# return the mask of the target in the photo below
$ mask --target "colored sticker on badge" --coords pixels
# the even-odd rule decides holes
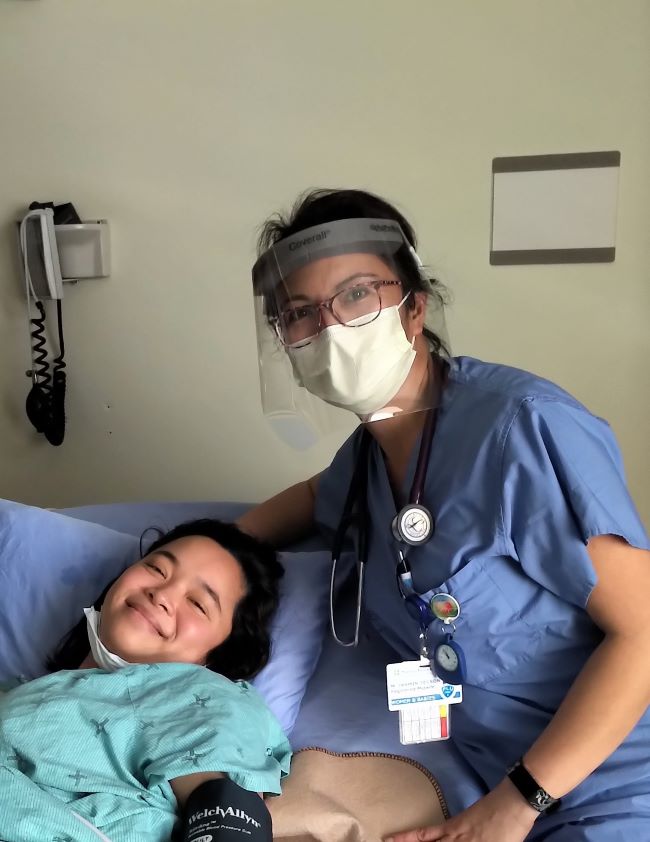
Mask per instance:
[[[449,710],[447,706],[433,703],[419,703],[399,710],[399,730],[400,742],[404,745],[443,740],[448,739],[450,735],[449,718]]]
[[[436,689],[433,695],[434,700],[447,703],[447,704],[458,703],[462,702],[462,685],[454,685],[443,683]]]
[[[439,593],[430,598],[430,607],[431,611],[436,618],[444,622],[449,623],[455,621],[460,615],[460,606],[457,600],[451,595],[444,593]]]
[[[440,721],[441,739],[447,739],[449,736],[449,724],[448,709],[445,705],[441,705],[439,710],[440,716]]]

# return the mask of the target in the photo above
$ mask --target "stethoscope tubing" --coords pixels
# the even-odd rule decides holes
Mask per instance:
[[[368,431],[364,429],[354,470],[344,505],[342,516],[334,537],[332,548],[332,566],[330,582],[330,626],[333,637],[338,644],[346,648],[358,645],[364,583],[365,569],[368,558],[368,510],[367,499],[368,459],[371,437]],[[357,567],[358,572],[354,635],[352,641],[343,641],[337,632],[334,611],[336,570],[339,563],[346,531],[356,519],[358,527]],[[427,416],[423,430],[409,502],[418,505],[421,498],[437,419],[437,407],[427,410]],[[358,510],[356,516],[352,513],[356,503]],[[405,563],[403,554],[400,552],[401,564]]]

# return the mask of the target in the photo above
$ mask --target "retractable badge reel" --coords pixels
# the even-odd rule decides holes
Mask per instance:
[[[430,600],[429,605],[431,612],[443,625],[444,641],[435,646],[431,655],[431,667],[435,674],[445,682],[449,684],[462,685],[466,679],[466,664],[463,650],[454,640],[455,626],[454,622],[460,615],[460,605],[454,597],[445,593],[434,594]]]

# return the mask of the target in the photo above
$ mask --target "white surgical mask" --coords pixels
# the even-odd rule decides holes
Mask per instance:
[[[382,309],[378,317],[370,323],[357,327],[334,325],[327,328],[307,346],[296,348],[288,347],[287,352],[291,361],[296,381],[310,392],[330,404],[349,410],[362,417],[370,416],[387,406],[403,385],[417,356],[412,344],[406,337],[399,312],[405,297],[400,304]]]
[[[88,635],[92,656],[96,664],[102,669],[112,672],[124,667],[131,665],[131,663],[114,654],[107,649],[101,641],[99,635],[99,628],[101,615],[93,607],[83,608],[87,619],[87,625]]]

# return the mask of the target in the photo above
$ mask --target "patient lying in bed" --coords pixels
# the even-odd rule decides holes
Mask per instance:
[[[143,559],[126,570],[98,599],[51,657],[51,674],[19,686],[0,697],[0,839],[11,842],[72,842],[107,838],[113,842],[141,839],[168,842],[190,794],[208,779],[225,776],[245,790],[257,793],[280,793],[280,780],[288,771],[291,750],[282,729],[248,681],[267,663],[269,652],[269,624],[278,601],[278,583],[283,571],[272,550],[225,523],[203,520],[179,526],[158,540]]]

